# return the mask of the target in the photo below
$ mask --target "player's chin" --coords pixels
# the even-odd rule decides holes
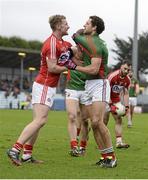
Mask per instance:
[[[87,32],[85,28],[83,31],[83,34],[86,34]]]
[[[70,33],[66,32],[65,31],[64,35],[68,35]]]
[[[124,77],[128,75],[128,73],[124,73],[123,75]]]

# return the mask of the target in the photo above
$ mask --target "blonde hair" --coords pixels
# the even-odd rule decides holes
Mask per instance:
[[[57,24],[61,23],[63,19],[65,19],[67,18],[63,15],[54,15],[49,17],[49,22],[50,26],[53,31],[57,29],[56,28]]]

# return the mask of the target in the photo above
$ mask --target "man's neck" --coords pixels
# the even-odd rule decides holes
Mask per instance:
[[[53,34],[57,39],[62,40],[62,36],[60,32],[56,31],[54,31]]]
[[[119,75],[123,80],[125,77],[125,75],[124,77],[121,70],[119,71]]]

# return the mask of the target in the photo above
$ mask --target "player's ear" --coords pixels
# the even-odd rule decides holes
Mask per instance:
[[[93,28],[92,26],[93,31],[95,31],[96,33],[97,27],[98,26],[94,26]]]
[[[56,29],[59,30],[61,29],[61,24],[60,23],[56,25]]]

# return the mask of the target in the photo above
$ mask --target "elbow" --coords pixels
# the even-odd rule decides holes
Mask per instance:
[[[94,71],[93,73],[92,71],[92,75],[97,75],[98,73],[98,71]]]
[[[56,71],[56,67],[50,67],[49,69],[48,67],[48,72],[53,73],[57,72]]]
[[[48,68],[48,71],[49,73],[53,73],[53,69]]]
[[[93,75],[97,75],[99,71],[98,69],[94,68],[92,68],[91,73]]]

